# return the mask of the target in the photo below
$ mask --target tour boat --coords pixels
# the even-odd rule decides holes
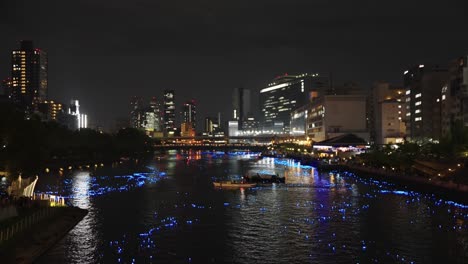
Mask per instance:
[[[255,187],[256,185],[256,183],[247,183],[228,181],[223,181],[219,182],[213,182],[214,187],[217,188],[248,188]]]

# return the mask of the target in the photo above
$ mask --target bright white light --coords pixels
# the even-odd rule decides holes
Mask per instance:
[[[274,90],[285,87],[290,85],[290,83],[284,83],[282,84],[276,85],[271,87],[265,88],[260,91],[260,93],[263,93]]]

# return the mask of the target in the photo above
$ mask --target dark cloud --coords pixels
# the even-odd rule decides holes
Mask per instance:
[[[9,76],[9,53],[20,39],[32,39],[49,54],[50,68],[50,96],[66,102],[71,98],[79,98],[93,119],[108,125],[115,117],[128,115],[128,100],[131,95],[156,96],[161,97],[163,89],[175,89],[179,103],[193,97],[199,102],[200,115],[214,115],[218,110],[227,113],[231,89],[239,85],[258,90],[275,75],[286,72],[332,72],[338,81],[354,80],[366,86],[375,80],[388,80],[399,83],[402,71],[410,65],[422,62],[445,62],[468,52],[468,36],[465,29],[468,24],[468,2],[459,0],[437,1],[382,1],[306,0],[302,1],[252,0],[227,1],[203,0],[199,1],[107,0],[55,1],[9,0],[0,2],[0,10],[5,10],[0,17],[0,78]]]

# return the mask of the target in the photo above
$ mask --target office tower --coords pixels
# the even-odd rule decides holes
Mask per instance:
[[[164,111],[163,115],[164,125],[164,132],[165,136],[174,136],[176,131],[175,116],[175,95],[174,90],[164,90],[164,106],[163,104]]]
[[[432,140],[439,140],[441,136],[441,106],[440,102],[441,92],[446,83],[448,76],[448,72],[447,68],[436,65],[425,65],[421,64],[410,69],[404,72],[404,81],[406,108],[406,114],[405,119],[407,130],[407,136],[413,140],[425,139]]]
[[[48,65],[46,52],[34,47],[32,41],[21,41],[19,49],[12,51],[12,59],[11,63],[12,71],[12,90],[11,92],[13,101],[24,109],[26,113],[32,114],[38,104],[46,100],[47,98],[48,76]]]
[[[285,75],[277,77],[265,88],[260,91],[260,103],[263,122],[263,133],[289,133],[290,127],[290,120],[292,111],[321,96],[332,93],[329,87],[329,78],[322,77],[317,74],[311,74],[291,75],[285,74]]]

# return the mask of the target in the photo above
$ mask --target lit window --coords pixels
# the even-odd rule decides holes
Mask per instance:
[[[444,95],[446,94],[442,95],[442,100],[445,100],[446,99],[446,95]]]
[[[420,101],[418,101],[414,103],[416,104],[414,105],[418,106],[422,104],[422,102]]]
[[[408,95],[411,93],[411,90],[407,90],[405,94]]]
[[[422,119],[422,117],[416,117],[415,119],[416,123],[417,121],[421,121]]]
[[[415,114],[420,113],[422,111],[420,109],[416,109],[415,112]]]
[[[421,93],[419,93],[415,95],[415,98],[417,98],[421,97]]]

